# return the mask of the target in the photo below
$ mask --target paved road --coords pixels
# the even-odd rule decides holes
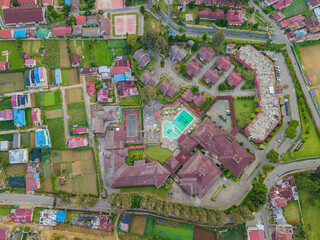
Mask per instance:
[[[1,193],[0,196],[0,201],[1,203],[14,204],[24,204],[34,206],[43,206],[47,207],[49,206],[53,206],[54,200],[54,198],[53,197],[49,197],[37,195],[19,194],[13,194]]]
[[[18,129],[14,130],[0,131],[0,135],[11,134],[17,133],[28,132],[37,130],[40,128],[31,128],[27,129]]]
[[[269,226],[268,217],[266,213],[264,206],[263,209],[258,212],[261,214],[263,221],[264,225],[265,229],[264,227],[266,238],[267,240],[271,240],[272,239],[270,233]]]

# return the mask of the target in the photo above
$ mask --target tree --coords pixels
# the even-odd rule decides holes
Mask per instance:
[[[149,86],[147,86],[147,85],[143,87],[141,93],[141,97],[142,99],[145,103],[151,100],[156,99],[157,96],[156,91],[153,87]]]
[[[142,198],[143,197],[137,194],[133,193],[131,195],[130,193],[131,200],[132,198],[132,203],[131,207],[132,209],[136,208],[140,208],[140,205]]]
[[[188,41],[187,40],[186,34],[184,33],[181,37],[181,41],[184,42]]]
[[[91,11],[88,9],[87,9],[84,14],[85,16],[89,16],[92,15]]]
[[[258,106],[256,109],[255,107],[255,112],[258,113],[260,112],[260,108]]]
[[[112,206],[118,209],[128,209],[130,208],[132,204],[132,200],[130,196],[126,194],[113,193],[110,195],[110,199],[109,202],[111,205]]]
[[[215,212],[211,210],[208,210],[207,215],[207,222],[208,224],[213,226],[217,224],[217,221]]]
[[[191,1],[190,3],[189,1],[188,7],[191,9],[193,9],[195,4],[195,1]]]
[[[245,220],[238,209],[235,209],[231,210],[230,214],[230,218],[233,223],[238,225],[239,224],[243,223]]]
[[[258,97],[254,97],[254,101],[258,103],[260,100]]]
[[[254,7],[250,7],[246,10],[251,14],[253,14],[255,11]]]
[[[182,209],[180,205],[178,203],[174,203],[174,207],[173,212],[176,217],[180,218],[181,216]]]
[[[195,20],[195,24],[199,24],[200,20],[200,16],[198,15]]]
[[[195,94],[199,92],[199,87],[194,85],[193,85],[191,89],[192,93]]]
[[[275,166],[268,164],[267,164],[263,166],[262,169],[265,174],[266,174],[274,170],[275,168]]]
[[[139,10],[141,14],[144,14],[145,13],[145,9],[143,5],[142,5]]]
[[[206,41],[207,39],[207,34],[205,33],[202,37],[203,41]]]
[[[214,34],[212,38],[213,47],[220,47],[223,42],[225,38],[225,35],[223,30],[220,30]]]
[[[74,197],[73,202],[75,206],[75,207],[79,208],[83,206],[83,201],[84,203],[85,197],[83,195],[77,194],[75,198]]]
[[[98,14],[102,16],[104,13],[104,11],[103,10],[99,10],[98,13]]]
[[[240,206],[239,209],[241,215],[246,221],[249,220],[253,220],[254,218],[253,214],[252,213],[247,206]]]
[[[132,53],[134,53],[137,49],[139,46],[139,44],[137,44],[137,35],[135,34],[128,34],[127,37],[127,44],[129,48],[129,51]]]
[[[71,6],[67,4],[64,4],[63,9],[62,7],[62,12],[63,12],[65,17],[68,17],[71,10]]]
[[[316,173],[319,177],[320,175],[320,166],[318,166],[316,170]]]
[[[215,211],[216,219],[218,227],[219,226],[224,225],[226,221],[226,216],[224,212],[219,210],[217,211]]]
[[[272,149],[267,153],[266,157],[268,158],[270,162],[277,163],[279,159],[279,153],[278,153],[273,149]]]
[[[194,53],[195,52],[198,50],[199,46],[199,42],[198,41],[194,41],[196,42],[192,45],[191,49]]]
[[[54,9],[52,5],[48,5],[47,8],[48,11],[53,11]]]
[[[174,203],[167,201],[164,202],[163,210],[163,214],[164,216],[168,216],[172,214],[174,207]]]
[[[186,64],[184,63],[183,62],[180,66],[179,73],[183,75],[185,75],[187,71]]]
[[[92,208],[98,203],[99,199],[95,197],[88,196],[84,198],[83,205],[84,206],[88,208]]]
[[[13,6],[15,7],[20,6],[19,2],[16,0],[13,1]]]
[[[63,205],[69,205],[71,203],[71,199],[70,196],[71,198],[70,194],[68,194],[64,193],[60,195],[60,200],[61,198],[60,204]]]
[[[181,214],[182,219],[187,220],[185,221],[189,220],[190,216],[191,212],[190,214],[190,207],[186,206],[187,205],[182,205]]]
[[[291,138],[289,139],[294,139],[296,136],[297,132],[295,128],[289,126],[285,131],[286,137]]]

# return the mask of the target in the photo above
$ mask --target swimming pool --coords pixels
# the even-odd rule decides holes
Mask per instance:
[[[178,138],[182,133],[190,124],[194,119],[195,118],[186,111],[184,109],[174,120],[173,122],[165,121],[162,126],[163,136],[168,138],[171,140],[175,139],[173,138]]]

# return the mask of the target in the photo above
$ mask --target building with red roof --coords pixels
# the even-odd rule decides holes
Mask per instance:
[[[196,60],[194,59],[192,60],[188,63],[186,67],[187,69],[187,74],[192,78],[196,77],[199,73],[202,67],[202,65]]]
[[[122,97],[136,96],[139,95],[139,91],[137,87],[135,85],[135,81],[121,81],[117,83],[119,92],[119,96]]]
[[[232,61],[230,57],[226,55],[222,55],[214,64],[214,66],[218,68],[220,71],[225,72],[231,67],[232,63]]]
[[[86,16],[82,15],[78,16],[76,16],[76,24],[79,25],[85,25],[86,23]]]
[[[62,27],[53,27],[52,31],[52,35],[55,36],[69,36],[71,35],[71,31],[72,27],[70,26],[66,26]]]
[[[276,240],[292,240],[292,234],[276,234]]]
[[[68,141],[68,147],[71,148],[75,148],[88,146],[88,138],[86,137],[82,137],[84,138],[70,138]]]
[[[306,19],[305,17],[300,14],[299,14],[295,16],[281,21],[279,22],[279,26],[283,28],[284,28],[291,24],[292,23],[299,21],[302,21]]]
[[[20,6],[27,5],[36,5],[37,3],[37,1],[35,0],[17,0]]]
[[[10,219],[14,221],[15,222],[24,223],[28,222],[32,222],[33,214],[33,209],[24,209],[19,208],[15,209],[12,209],[10,213]]]
[[[42,0],[41,2],[43,6],[52,5],[53,5],[53,0]]]
[[[206,100],[206,99],[199,91],[193,98],[193,103],[198,107],[200,107]]]
[[[91,94],[95,93],[95,89],[96,91],[95,87],[95,83],[93,82],[87,82],[86,85],[86,93]]]
[[[185,101],[190,102],[191,102],[194,96],[193,92],[189,89],[187,89],[181,96]]]
[[[207,63],[212,60],[215,54],[215,52],[210,46],[206,45],[202,47],[196,56],[202,61],[202,62]]]
[[[32,120],[35,126],[40,126],[42,123],[41,113],[41,109],[39,108],[32,108],[32,112],[31,117],[32,115]]]
[[[248,230],[249,236],[248,235],[248,240],[265,240],[263,231],[261,230]]]
[[[216,83],[218,80],[221,74],[220,73],[218,70],[212,67],[213,68],[211,68],[205,72],[202,78],[207,84],[212,85],[216,84]]]
[[[205,20],[218,20],[216,19],[220,18],[224,19],[225,14],[223,10],[217,9],[219,10],[212,10],[208,8],[201,8],[203,9],[199,9],[199,13],[200,19]]]
[[[9,69],[9,62],[4,61],[0,61],[0,71],[4,71]]]
[[[314,16],[312,16],[310,17],[305,20],[306,26],[309,32],[311,33],[315,33],[320,31],[320,25],[319,20]]]
[[[6,234],[6,230],[4,229],[0,229],[0,240],[5,240]]]
[[[81,59],[81,57],[79,55],[75,54],[76,55],[71,55],[71,66],[74,67],[79,67]]]
[[[0,112],[0,121],[4,121],[13,120],[14,118],[13,114],[13,110],[11,109],[6,109],[1,111]]]
[[[45,8],[38,6],[19,6],[21,7],[16,7],[5,9],[3,11],[3,17],[4,23],[9,25],[24,24],[45,23]]]
[[[113,68],[112,71],[113,76],[118,75],[125,74],[127,72],[131,72],[131,71],[130,67],[124,66],[117,66]]]
[[[222,172],[215,164],[212,160],[201,152],[202,151],[197,150],[184,165],[177,175],[180,177],[180,184],[181,188],[185,190],[188,194],[192,195],[196,195],[202,198],[205,194],[219,178]]]
[[[72,133],[73,135],[84,134],[88,133],[88,129],[85,127],[81,128],[74,128],[72,129]]]
[[[40,183],[39,172],[37,172],[33,173],[31,172],[26,174],[26,191],[30,193],[31,192],[32,192],[36,191],[40,189]]]
[[[158,89],[162,94],[166,95],[170,98],[171,98],[179,91],[179,87],[178,87],[174,84],[173,83],[168,81],[169,80],[164,80],[166,81],[163,81],[161,85],[160,85]]]
[[[273,6],[276,10],[280,10],[289,6],[293,3],[293,0],[278,0]]]
[[[10,8],[11,4],[11,0],[0,0],[0,7],[1,9],[5,9]]]
[[[285,18],[284,14],[280,11],[276,13],[273,15],[273,18],[278,22],[284,19]]]
[[[227,77],[225,81],[232,87],[235,88],[244,80],[244,78],[242,74],[236,71],[232,71]]]
[[[308,3],[310,10],[311,10],[320,6],[320,0],[310,0],[306,3]]]
[[[1,29],[0,32],[0,37],[3,39],[13,39],[14,37],[14,30],[12,29]]]
[[[97,95],[97,101],[101,103],[112,103],[113,101],[114,100],[110,97],[109,96],[109,91],[108,89],[104,89],[102,88],[98,90]]]
[[[226,15],[228,21],[228,25],[241,25],[243,22],[242,15],[242,11],[240,10],[228,10],[227,14]]]

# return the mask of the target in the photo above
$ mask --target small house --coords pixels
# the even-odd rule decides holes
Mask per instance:
[[[9,162],[10,164],[14,164],[27,163],[28,161],[28,149],[14,149],[9,151]]]
[[[23,109],[13,109],[14,123],[17,127],[21,127],[26,126],[25,110]]]
[[[28,59],[26,60],[25,61],[25,66],[26,66],[30,68],[34,68],[36,65],[36,61],[33,59]]]
[[[75,67],[79,67],[81,59],[82,58],[78,55],[71,55],[71,66],[77,68]]]
[[[86,137],[82,137],[84,138],[70,138],[68,141],[68,147],[71,148],[75,148],[84,147],[88,146],[88,138]]]

